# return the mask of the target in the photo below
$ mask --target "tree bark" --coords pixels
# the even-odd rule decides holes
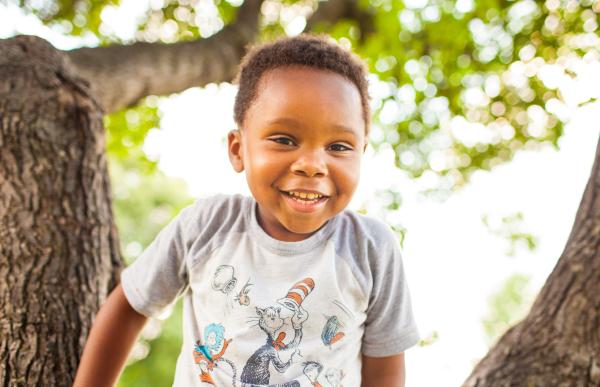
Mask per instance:
[[[540,387],[555,386],[600,386],[600,144],[599,140],[592,170],[568,240],[564,251],[525,319],[507,331],[475,368],[463,387],[491,386],[495,387],[522,386]]]
[[[93,318],[101,303],[116,283],[121,266],[117,233],[113,221],[101,110],[82,80],[68,70],[64,55],[43,40],[32,36],[20,36],[13,39],[0,41],[0,186],[0,382],[2,386],[67,386],[71,384]]]

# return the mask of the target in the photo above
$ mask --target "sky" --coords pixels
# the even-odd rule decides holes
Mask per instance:
[[[415,182],[393,166],[393,151],[384,147],[376,155],[370,146],[362,165],[361,182],[350,207],[356,209],[378,201],[377,191],[391,187],[401,192],[403,204],[393,218],[407,230],[402,252],[416,318],[422,337],[430,337],[435,331],[438,337],[430,345],[412,348],[406,353],[407,387],[456,386],[462,383],[474,365],[489,350],[481,320],[489,313],[489,299],[512,274],[523,274],[530,277],[528,292],[534,295],[544,282],[563,250],[588,178],[600,132],[598,103],[578,107],[578,99],[600,91],[600,80],[592,75],[598,67],[597,61],[582,65],[580,80],[569,83],[558,76],[548,77],[562,89],[569,103],[562,107],[564,114],[571,117],[559,142],[559,151],[549,148],[519,152],[511,162],[500,165],[490,172],[478,171],[468,185],[443,202],[425,198],[418,193],[430,183],[431,175]],[[169,175],[184,178],[193,197],[203,197],[220,192],[249,194],[243,175],[234,172],[228,161],[225,145],[226,132],[233,127],[232,110],[236,87],[225,84],[194,88],[161,100],[160,109],[163,115],[160,128],[149,133],[144,149],[152,157],[158,158],[160,168]],[[62,49],[94,44],[94,40],[67,38],[42,26],[35,18],[23,16],[15,7],[0,5],[0,39],[19,33],[37,34]],[[494,225],[503,217],[520,211],[524,218],[520,228],[538,238],[538,248],[533,252],[520,247],[514,256],[507,256],[508,241],[487,230],[481,219],[486,214]],[[119,23],[115,22],[113,29],[124,35],[129,34],[127,17]],[[126,0],[124,10],[114,10],[115,15],[136,13]]]

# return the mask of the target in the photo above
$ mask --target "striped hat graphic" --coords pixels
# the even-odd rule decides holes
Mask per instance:
[[[300,306],[308,294],[310,294],[314,288],[315,284],[312,278],[305,278],[292,286],[285,297],[278,300],[278,303],[291,310],[296,311]]]

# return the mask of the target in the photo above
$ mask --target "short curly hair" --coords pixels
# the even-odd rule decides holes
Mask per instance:
[[[247,111],[258,94],[258,85],[262,75],[269,70],[287,66],[305,66],[334,72],[341,75],[356,85],[360,95],[365,131],[368,135],[370,124],[370,113],[367,74],[366,67],[358,57],[335,43],[326,35],[302,34],[295,37],[282,38],[270,43],[252,46],[242,60],[238,74],[234,82],[239,85],[234,107],[234,118],[237,125],[241,128]]]

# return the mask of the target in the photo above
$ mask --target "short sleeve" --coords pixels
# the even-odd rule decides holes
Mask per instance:
[[[367,310],[362,350],[364,355],[374,357],[383,357],[398,354],[415,345],[419,340],[419,334],[414,319],[408,285],[405,275],[401,256],[397,242],[392,234],[390,242],[378,247],[379,253],[373,268],[373,286]]]
[[[185,263],[186,248],[185,244],[187,223],[192,214],[194,205],[186,207],[160,231],[151,243],[132,264],[121,273],[121,284],[126,298],[134,310],[148,317],[156,317],[180,295],[187,288],[187,271]]]

